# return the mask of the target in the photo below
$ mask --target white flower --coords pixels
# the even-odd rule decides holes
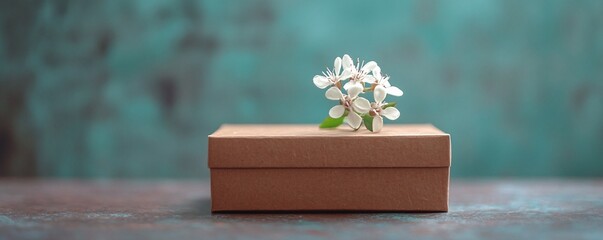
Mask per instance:
[[[345,54],[343,58],[344,75],[349,75],[350,81],[344,85],[344,89],[348,89],[352,86],[359,86],[364,87],[363,82],[374,82],[374,76],[367,75],[376,67],[378,67],[377,63],[373,61],[370,61],[366,63],[358,61],[355,66],[352,59],[349,55]]]
[[[365,64],[358,59],[356,64],[349,55],[346,54],[342,57],[337,57],[334,62],[334,67],[323,72],[323,76],[318,75],[314,76],[313,81],[315,85],[321,89],[329,87],[325,94],[326,98],[332,100],[336,100],[340,103],[329,110],[329,118],[340,118],[336,121],[328,118],[319,126],[322,128],[331,128],[336,127],[342,124],[342,117],[347,124],[355,130],[358,130],[363,123],[363,117],[370,117],[372,124],[367,118],[367,128],[373,132],[378,132],[382,130],[384,117],[394,121],[400,116],[400,112],[394,107],[396,102],[388,103],[383,102],[388,95],[403,96],[403,91],[389,83],[389,76],[382,75],[380,68],[375,61],[370,61]],[[373,104],[364,98],[359,96],[361,93],[373,91],[375,101]],[[368,82],[370,87],[366,88]]]
[[[394,107],[392,106],[386,107],[386,103],[381,102],[377,101],[379,102],[373,103],[371,105],[371,110],[369,111],[369,115],[373,116],[372,129],[373,132],[380,132],[383,126],[383,117],[385,117],[391,120],[395,120],[400,116],[400,112]]]
[[[380,102],[384,100],[387,94],[389,94],[395,96],[402,96],[403,94],[402,90],[394,86],[392,86],[389,82],[389,76],[382,76],[380,66],[379,68],[378,66],[373,69],[372,74],[373,72],[374,82],[371,83],[376,85],[374,89],[374,97],[377,102]],[[380,101],[376,99],[381,99],[381,101]]]
[[[400,116],[400,112],[396,108],[392,106],[386,107],[387,104],[383,102],[386,96],[386,88],[379,84],[374,90],[375,102],[371,104],[371,110],[369,111],[369,115],[373,116],[372,129],[373,132],[378,132],[382,129],[383,125],[383,116],[391,120],[396,120]]]
[[[344,95],[339,88],[335,87],[329,88],[325,94],[326,98],[333,100],[339,100],[340,104],[333,107],[329,110],[329,116],[333,118],[339,118],[344,115],[346,109],[348,110],[347,121],[352,128],[357,129],[362,125],[362,119],[359,114],[364,114],[368,113],[371,107],[370,102],[366,99],[358,95],[363,91],[362,87],[355,86],[348,89],[348,95]]]
[[[348,79],[351,75],[350,76],[350,72],[342,71],[342,59],[338,56],[334,61],[334,67],[332,71],[327,67],[327,72],[322,72],[324,76],[316,75],[314,76],[313,81],[318,88],[323,89],[327,87],[333,85],[337,85],[341,81]]]

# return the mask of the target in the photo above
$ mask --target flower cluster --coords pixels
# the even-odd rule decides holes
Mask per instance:
[[[322,72],[323,75],[318,75],[314,76],[313,81],[318,88],[323,89],[329,87],[325,94],[327,99],[338,101],[338,105],[332,107],[329,111],[329,115],[320,126],[322,128],[331,128],[339,126],[345,122],[356,131],[364,124],[367,129],[373,132],[379,132],[383,126],[383,117],[393,120],[397,119],[401,113],[395,108],[396,103],[392,102],[388,103],[384,101],[387,95],[402,96],[403,92],[398,88],[389,84],[389,76],[382,75],[380,67],[373,60],[366,63],[357,60],[355,64],[350,56],[346,54],[342,58],[338,57],[335,59],[333,69],[327,68],[326,72]],[[374,102],[371,102],[360,95],[373,91]]]

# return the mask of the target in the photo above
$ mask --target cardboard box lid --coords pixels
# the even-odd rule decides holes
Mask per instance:
[[[391,167],[450,167],[450,135],[429,124],[399,125],[385,125],[380,133],[373,133],[365,129],[354,132],[347,128],[327,129],[320,129],[315,125],[235,125],[227,124],[221,126],[218,130],[209,136],[208,163],[209,168],[368,168]]]

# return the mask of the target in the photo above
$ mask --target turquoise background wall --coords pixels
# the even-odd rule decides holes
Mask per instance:
[[[31,1],[0,1],[0,176],[23,176],[105,178],[206,178],[207,136],[223,123],[319,123],[332,105],[312,83],[312,77],[343,53],[380,63],[384,72],[392,76],[391,81],[406,92],[397,105],[403,115],[395,123],[431,122],[453,135],[453,177],[545,177],[560,176],[583,177],[603,177],[603,1],[567,0],[358,1],[147,1]]]

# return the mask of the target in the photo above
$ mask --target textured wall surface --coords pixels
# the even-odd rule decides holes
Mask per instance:
[[[332,104],[312,83],[313,76],[332,63],[334,57],[345,53],[379,62],[384,72],[392,76],[392,82],[406,92],[397,105],[402,114],[397,123],[431,122],[453,135],[453,176],[603,176],[603,0],[556,1],[483,0],[479,1],[217,1],[40,1],[0,1],[0,176],[107,177],[206,177],[206,137],[222,123],[319,123]]]

